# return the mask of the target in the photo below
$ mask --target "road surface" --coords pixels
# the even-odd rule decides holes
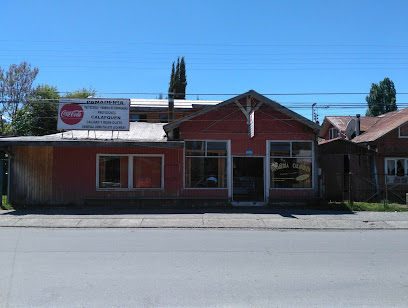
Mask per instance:
[[[274,307],[406,307],[408,302],[408,231],[401,230],[327,231],[287,231],[208,229],[62,229],[0,228],[0,307]]]

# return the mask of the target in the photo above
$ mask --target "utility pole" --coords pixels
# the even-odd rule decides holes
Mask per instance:
[[[312,121],[316,123],[318,123],[318,112],[317,103],[313,103],[312,106]]]

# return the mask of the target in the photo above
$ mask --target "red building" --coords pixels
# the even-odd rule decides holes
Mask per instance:
[[[220,199],[236,205],[263,205],[275,201],[312,200],[319,195],[317,164],[317,136],[320,126],[252,90],[245,93],[167,124],[155,123],[132,122],[129,131],[114,132],[88,131],[72,131],[40,137],[17,137],[1,139],[0,145],[10,156],[9,198],[12,203],[21,204],[79,204],[99,200],[107,203],[120,200],[133,203],[143,200],[213,200]]]
[[[325,117],[319,136],[327,140],[319,143],[319,149],[320,167],[325,178],[326,196],[330,198],[338,192],[349,194],[349,189],[354,190],[354,200],[365,201],[378,201],[389,199],[396,202],[405,203],[408,190],[408,108],[406,108],[374,117],[351,117],[347,116]],[[342,179],[353,179],[348,182]],[[333,184],[337,178],[337,185]],[[336,200],[340,197],[337,193]],[[346,143],[345,139],[351,140]]]

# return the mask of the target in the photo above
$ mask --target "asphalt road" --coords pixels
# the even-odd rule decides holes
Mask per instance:
[[[406,307],[408,302],[408,230],[312,231],[298,231],[186,229],[64,229],[0,228],[0,307],[346,307]]]

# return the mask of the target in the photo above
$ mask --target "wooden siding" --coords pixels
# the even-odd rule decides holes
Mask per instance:
[[[373,143],[377,148],[379,154],[384,156],[405,157],[408,155],[408,138],[399,138],[398,133],[398,129],[396,129],[391,132],[387,134]]]
[[[249,138],[247,119],[243,113],[234,102],[225,106],[191,119],[180,124],[180,135],[183,140],[231,140],[231,155],[246,155],[246,150],[252,150],[253,155],[266,155],[266,140],[315,140],[315,135],[311,128],[307,127],[301,123],[279,112],[267,105],[262,105],[255,113],[255,132],[253,138]]]
[[[320,159],[319,165],[322,171],[324,197],[328,200],[336,201],[347,200],[350,198],[349,191],[351,189],[353,200],[358,201],[365,201],[376,191],[375,180],[373,170],[373,157],[374,153],[356,154],[348,154],[345,150],[342,154],[340,150],[338,154],[326,153],[319,155]]]
[[[12,155],[11,166],[10,201],[15,204],[24,205],[24,204],[35,205],[47,204],[51,201],[52,189],[52,171],[53,147],[36,147],[16,146],[11,149]]]
[[[143,148],[92,147],[54,147],[53,175],[53,202],[60,204],[82,204],[88,199],[101,199],[106,198],[107,200],[116,198],[121,199],[156,198],[173,197],[181,196],[181,189],[183,185],[182,169],[183,155],[183,149]],[[121,190],[101,190],[96,188],[96,166],[98,154],[105,154],[109,155],[114,154],[148,154],[164,155],[164,189],[143,189]]]

